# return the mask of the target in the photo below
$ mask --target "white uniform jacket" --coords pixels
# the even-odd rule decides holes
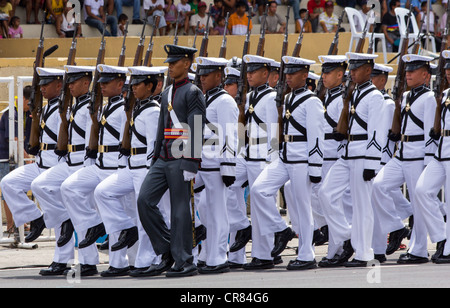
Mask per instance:
[[[450,138],[449,140],[450,134],[450,104],[449,91],[450,89],[446,89],[443,94],[443,97],[441,103],[441,135],[436,153],[435,154],[435,158],[440,161],[450,160]]]
[[[235,176],[237,137],[237,126],[239,111],[235,101],[227,92],[220,87],[218,87],[208,91],[205,96],[206,104],[206,124],[204,130],[204,143],[202,151],[202,158],[200,170],[220,170],[221,176]]]
[[[280,157],[284,163],[307,163],[310,176],[320,177],[323,160],[323,150],[324,130],[323,125],[324,111],[322,103],[312,92],[305,87],[303,87],[292,92],[286,97],[284,107],[282,149],[281,147]]]
[[[137,102],[130,121],[131,139],[131,154],[128,158],[128,165],[130,169],[145,168],[149,168],[154,152],[154,147],[160,111],[160,103],[152,97],[147,98],[147,99]]]
[[[99,150],[96,161],[96,165],[101,169],[117,169],[119,164],[119,144],[122,139],[123,130],[126,119],[126,114],[124,110],[124,98],[120,95],[108,99],[108,103],[104,106],[103,105],[102,113],[99,124],[100,125],[99,132],[99,144],[98,148]]]
[[[253,161],[271,161],[271,154],[275,155],[278,147],[270,141],[277,140],[278,128],[278,112],[275,101],[276,91],[265,83],[247,94],[245,110],[246,110],[246,119],[248,142],[246,145],[246,160]]]
[[[381,91],[384,97],[385,103],[383,109],[383,118],[382,118],[384,125],[387,129],[386,132],[386,136],[389,132],[389,130],[392,126],[392,121],[395,108],[395,103],[391,97],[385,91]],[[381,166],[385,165],[393,156],[395,151],[396,143],[388,138],[387,139],[383,148],[382,151]]]
[[[423,85],[404,93],[402,101],[402,119],[401,132],[402,136],[398,147],[399,149],[394,156],[401,161],[407,161],[424,160],[425,166],[432,159],[436,151],[437,147],[436,143],[429,135],[430,130],[434,124],[436,102],[433,91]]]
[[[68,112],[68,145],[67,164],[70,166],[77,166],[85,164],[86,161],[85,150],[89,145],[90,133],[92,122],[89,109],[88,109],[91,99],[90,94],[86,94],[76,98],[75,102],[72,107]]]
[[[364,169],[379,170],[381,165],[381,161],[382,147],[386,144],[387,135],[383,125],[382,114],[384,103],[384,98],[380,91],[373,85],[371,80],[357,86],[354,91],[349,105],[350,111],[350,116],[348,134],[348,142],[344,150],[342,159],[364,159]]]
[[[333,137],[333,131],[337,126],[343,106],[342,96],[343,86],[339,86],[332,89],[327,90],[324,100],[323,104],[324,112],[324,133],[323,152],[325,161],[334,161],[338,159],[342,150],[344,142],[340,142],[336,141]]]
[[[41,126],[40,137],[40,150],[36,156],[36,162],[40,168],[48,169],[58,163],[58,155],[54,151],[55,147],[56,149],[57,138],[61,121],[60,115],[58,110],[60,101],[59,97],[48,100],[50,101],[43,107],[41,117],[41,121],[40,128]]]

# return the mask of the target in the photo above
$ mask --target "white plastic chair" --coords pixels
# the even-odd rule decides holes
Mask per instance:
[[[397,19],[399,27],[400,37],[399,51],[401,50],[403,41],[406,35],[407,20],[407,16],[409,12],[409,10],[405,8],[395,8],[395,12]],[[409,24],[412,26],[412,31],[410,31],[408,45],[412,43],[420,33],[420,31],[416,20],[413,14]],[[429,36],[433,52],[436,53],[436,45],[434,36]]]
[[[355,19],[357,19],[359,24],[363,27],[365,23],[364,19],[360,12],[353,8],[347,7],[345,9],[349,22],[351,31],[351,38],[349,48],[349,52],[351,52],[353,48],[353,44],[355,43],[355,47],[360,38],[362,38],[362,33],[356,29]],[[384,63],[387,63],[386,41],[385,38],[384,33],[373,33],[373,39],[380,39],[382,47],[384,59]],[[367,31],[366,36],[369,40],[372,38],[372,34]]]

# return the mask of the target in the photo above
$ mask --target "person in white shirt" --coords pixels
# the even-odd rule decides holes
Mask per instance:
[[[163,35],[163,31],[165,26],[166,26],[166,22],[164,17],[164,13],[163,9],[165,4],[163,0],[144,0],[143,4],[144,12],[145,10],[145,15],[147,19],[147,23],[153,26],[155,21],[153,20],[157,17],[155,16],[160,16],[158,27],[161,36]]]
[[[195,30],[198,22],[199,22],[199,26],[197,32],[198,34],[203,35],[207,27],[208,29],[209,27],[209,34],[213,28],[213,25],[212,18],[209,18],[209,23],[208,20],[208,16],[206,13],[207,7],[205,2],[201,1],[198,5],[198,14],[192,15],[190,19],[190,28],[195,35]],[[208,27],[207,25],[208,22]]]
[[[104,0],[85,0],[83,8],[84,12],[85,19],[85,23],[92,27],[94,27],[98,29],[100,33],[103,33],[103,24],[109,24],[111,32],[105,29],[105,36],[117,36],[118,21],[116,16],[110,15],[106,16],[104,9]]]

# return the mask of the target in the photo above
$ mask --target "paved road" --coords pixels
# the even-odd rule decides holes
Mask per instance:
[[[130,277],[104,278],[99,276],[68,279],[64,277],[43,277],[38,274],[40,269],[49,265],[52,261],[54,242],[43,242],[37,243],[39,247],[35,249],[25,249],[9,248],[5,246],[0,246],[0,288],[106,288],[194,288],[198,293],[200,289],[220,288],[253,288],[258,289],[262,292],[266,288],[276,289],[281,288],[385,288],[445,288],[450,287],[450,265],[438,265],[431,263],[419,265],[397,265],[396,261],[401,251],[389,256],[386,263],[368,268],[336,268],[330,269],[318,268],[314,270],[302,271],[287,271],[285,267],[291,259],[295,258],[294,248],[297,244],[293,239],[282,255],[283,263],[270,270],[258,271],[245,271],[241,269],[218,275],[201,275],[185,278],[168,278],[164,276],[138,279]],[[99,271],[105,270],[108,266],[108,255],[100,251],[100,260]],[[316,247],[316,260],[320,260],[326,253],[327,245]],[[434,246],[430,243],[429,250],[430,256],[434,251]],[[172,300],[179,300],[176,296]]]

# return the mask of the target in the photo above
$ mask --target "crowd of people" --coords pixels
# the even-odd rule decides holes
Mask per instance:
[[[205,2],[198,0],[164,0],[113,0],[101,1],[86,0],[80,1],[84,18],[83,22],[103,33],[103,24],[107,24],[109,29],[105,31],[105,36],[118,36],[123,35],[123,28],[126,22],[130,22],[134,24],[142,24],[145,18],[152,27],[157,16],[159,20],[158,28],[159,35],[173,35],[176,27],[181,35],[203,34],[207,27],[210,35],[223,35],[224,31],[231,35],[241,35],[245,33],[249,15],[253,23],[255,15],[261,23],[267,4],[266,33],[282,33],[286,26],[286,17],[280,15],[277,11],[278,5],[291,5],[297,34],[302,28],[305,33],[326,33],[338,31],[345,31],[343,27],[337,29],[339,16],[335,12],[335,6],[358,8],[363,20],[367,20],[367,15],[371,8],[367,4],[367,0],[352,1],[348,0],[308,0],[306,8],[300,8],[300,0],[215,0],[211,7],[207,6]],[[26,23],[40,23],[39,16],[40,10],[45,9],[46,13],[45,18],[46,23],[53,24],[59,37],[71,37],[75,19],[67,16],[72,7],[67,0],[51,0],[41,1],[25,0],[21,1],[3,0],[0,3],[2,38],[17,38],[23,36],[23,31],[20,25],[20,18],[15,15],[16,5],[24,6],[26,10]],[[387,52],[397,52],[400,39],[399,28],[394,10],[398,7],[413,8],[413,12],[422,31],[427,31],[435,37],[438,50],[446,20],[446,12],[440,18],[430,6],[429,26],[423,21],[428,20],[426,1],[380,0],[380,6],[375,9],[375,14],[380,18],[373,28],[376,32],[385,33]],[[123,6],[133,7],[132,16],[128,16],[123,13]],[[361,32],[364,26],[359,21],[355,20],[356,29]],[[441,4],[445,10],[448,2],[443,0]],[[227,29],[225,29],[225,18],[229,16]],[[81,27],[78,27],[78,36],[82,36]],[[437,0],[432,0],[431,4],[435,4]]]

